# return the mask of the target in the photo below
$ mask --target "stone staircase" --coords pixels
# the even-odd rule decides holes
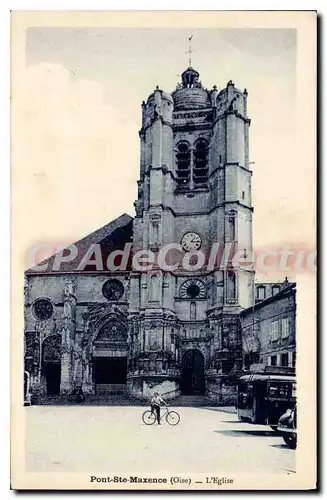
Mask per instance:
[[[83,406],[144,406],[148,404],[147,402],[144,402],[125,394],[121,395],[101,394],[97,394],[93,395],[85,395],[85,402],[78,402],[76,397],[67,395],[53,396],[44,396],[36,401],[32,401],[32,404],[38,405],[53,406],[70,406],[74,405]]]
[[[80,404],[94,406],[149,406],[149,402],[143,402],[136,398],[126,394],[120,395],[105,394],[101,395],[88,395],[85,402]]]
[[[169,405],[173,406],[190,407],[202,407],[217,406],[217,404],[206,396],[204,395],[181,395],[169,401]]]

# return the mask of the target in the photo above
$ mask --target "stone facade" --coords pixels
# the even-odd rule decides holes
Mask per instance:
[[[279,292],[255,304],[255,306],[242,311],[240,315],[242,330],[243,354],[244,368],[248,369],[251,364],[259,363],[267,366],[268,365],[291,367],[295,368],[296,360],[296,338],[295,334],[296,328],[296,284],[285,281],[284,284],[279,284],[280,288]],[[275,284],[270,284],[271,288]]]
[[[204,89],[194,68],[188,68],[182,75],[182,81],[171,95],[157,88],[142,105],[141,151],[140,174],[134,219],[124,215],[77,243],[77,255],[73,262],[62,259],[60,270],[54,264],[56,256],[45,262],[44,269],[26,271],[25,312],[26,370],[30,373],[33,390],[49,394],[70,393],[78,386],[88,393],[109,393],[125,391],[139,398],[148,397],[156,389],[167,398],[184,393],[203,392],[221,404],[233,402],[235,393],[235,379],[242,369],[242,349],[240,311],[252,305],[254,272],[251,266],[240,266],[229,260],[225,268],[214,262],[212,266],[183,266],[172,262],[164,268],[156,261],[160,250],[168,245],[182,245],[183,253],[190,258],[199,248],[206,257],[215,244],[232,247],[234,252],[252,253],[252,234],[251,173],[249,166],[249,119],[247,115],[247,92],[238,90],[231,81],[219,92],[215,86],[211,91]],[[129,243],[133,254],[146,249],[155,257],[151,271],[136,269],[129,263],[127,269],[110,271],[89,262],[87,266],[80,265],[94,252],[94,259],[105,263],[111,251],[120,250]],[[100,243],[100,255],[89,247]]]

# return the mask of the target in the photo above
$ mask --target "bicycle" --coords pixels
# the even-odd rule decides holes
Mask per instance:
[[[173,426],[177,425],[180,421],[180,416],[177,412],[173,410],[169,410],[168,406],[166,406],[164,412],[161,416],[161,420],[165,417],[168,424],[172,426]],[[155,413],[150,410],[146,410],[142,415],[142,418],[143,422],[147,425],[153,425],[157,419]]]

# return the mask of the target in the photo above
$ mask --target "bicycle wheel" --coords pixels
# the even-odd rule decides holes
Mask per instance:
[[[169,425],[173,426],[177,425],[180,421],[180,415],[175,411],[169,411],[166,416],[166,420]]]
[[[154,424],[156,420],[156,416],[155,415],[151,410],[147,410],[142,414],[142,418],[143,422],[147,425],[152,425]]]

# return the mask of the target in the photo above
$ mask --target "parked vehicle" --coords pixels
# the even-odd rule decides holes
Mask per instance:
[[[254,424],[269,425],[276,431],[281,414],[285,413],[288,408],[294,408],[296,401],[296,382],[295,375],[273,373],[275,367],[265,367],[265,370],[261,373],[257,371],[244,375],[239,379],[238,384],[237,410],[239,420],[249,422]]]
[[[291,449],[295,449],[297,445],[297,437],[296,414],[296,407],[292,409],[290,407],[286,411],[279,419],[277,430],[282,436],[285,442]]]

